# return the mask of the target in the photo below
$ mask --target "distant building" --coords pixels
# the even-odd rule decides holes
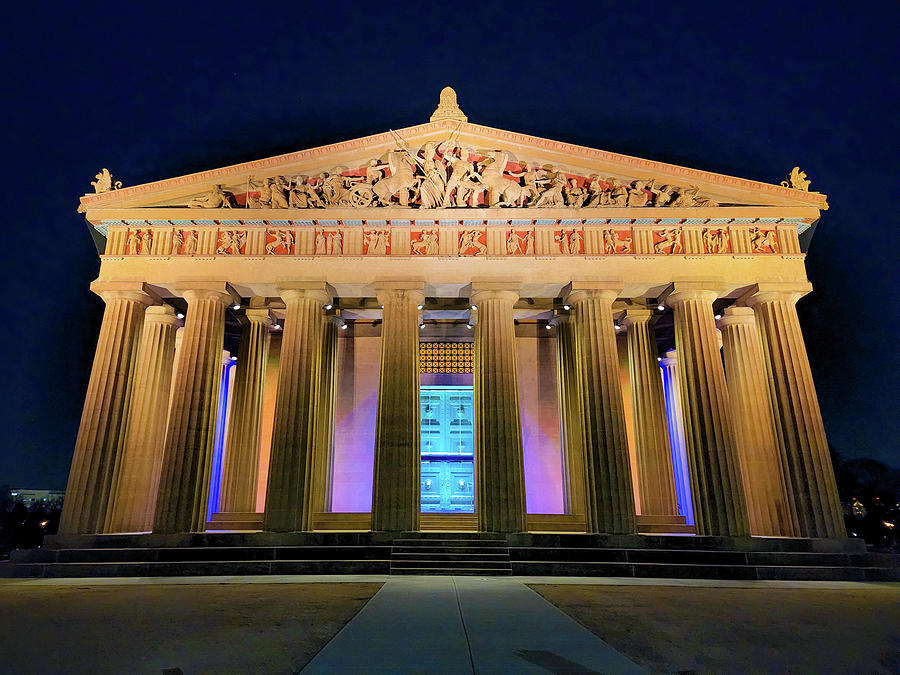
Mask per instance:
[[[58,490],[30,489],[20,488],[13,488],[9,490],[9,495],[12,500],[21,502],[28,506],[38,503],[44,503],[53,504],[62,502],[66,491]]]

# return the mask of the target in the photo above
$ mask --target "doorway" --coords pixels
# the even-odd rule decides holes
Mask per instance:
[[[474,513],[474,430],[473,423],[474,403],[472,386],[452,386],[422,385],[420,389],[421,464],[420,469],[420,501],[422,513]]]

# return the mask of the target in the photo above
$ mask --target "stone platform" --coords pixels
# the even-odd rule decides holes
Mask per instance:
[[[216,532],[175,535],[136,534],[47,537],[44,548],[14,551],[11,561],[0,563],[0,577],[82,577],[310,574],[436,574],[639,577],[650,578],[833,580],[864,581],[900,581],[900,556],[867,552],[863,541],[855,539],[734,538],[693,536],[554,534],[508,534],[464,532],[386,532],[238,533]]]

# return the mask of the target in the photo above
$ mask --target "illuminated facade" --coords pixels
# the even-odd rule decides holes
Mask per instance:
[[[469,124],[448,88],[429,124],[124,189],[104,169],[80,204],[102,247],[100,277],[91,285],[106,307],[66,495],[60,533],[135,532],[179,533],[215,529],[408,531],[446,527],[487,531],[676,532],[731,536],[845,536],[824,430],[795,309],[795,301],[809,290],[800,238],[828,206],[797,169],[781,186],[755,182]]]

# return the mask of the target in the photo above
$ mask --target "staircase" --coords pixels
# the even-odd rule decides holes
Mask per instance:
[[[411,532],[393,540],[391,552],[390,575],[473,575],[484,576],[511,575],[512,571],[508,545],[505,539],[486,538],[493,535],[481,535],[477,533]]]

